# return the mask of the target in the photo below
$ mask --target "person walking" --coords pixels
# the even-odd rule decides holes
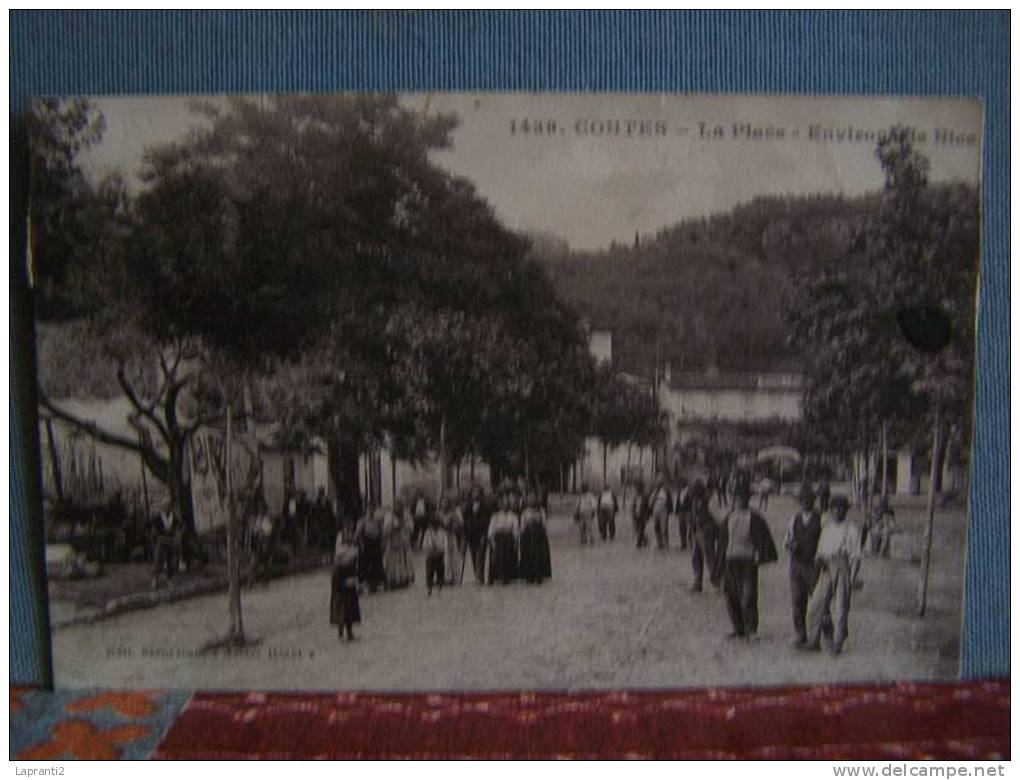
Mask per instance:
[[[425,574],[427,593],[430,597],[435,585],[441,593],[445,580],[445,563],[448,547],[448,534],[441,524],[438,517],[432,516],[422,538],[422,549],[425,555]]]
[[[484,498],[481,488],[477,485],[472,488],[469,501],[463,508],[464,527],[466,540],[472,563],[475,579],[478,584],[484,584],[485,578],[487,538],[492,512]]]
[[[495,583],[508,584],[518,577],[517,539],[519,522],[517,514],[511,509],[511,496],[504,492],[499,498],[499,510],[492,516],[489,526],[489,562],[488,581],[490,585]]]
[[[725,473],[719,472],[716,479],[716,488],[718,501],[721,507],[726,507],[729,505],[729,501],[727,493],[727,478]]]
[[[831,511],[822,527],[816,554],[818,576],[808,602],[807,613],[807,640],[802,647],[809,650],[820,650],[820,638],[827,624],[831,619],[832,633],[830,651],[834,654],[841,654],[848,632],[848,620],[853,584],[861,554],[861,533],[857,524],[846,519],[850,503],[845,496],[836,496],[831,499]]]
[[[618,509],[617,497],[609,485],[605,483],[598,499],[598,528],[600,536],[603,541],[615,539],[616,527],[616,516]]]
[[[761,512],[767,510],[770,498],[774,488],[774,484],[768,476],[762,476],[758,483],[758,508]]]
[[[397,589],[409,586],[414,580],[414,570],[411,546],[411,525],[402,501],[398,497],[393,504],[392,510],[385,513],[383,528],[383,566],[385,574],[386,589]]]
[[[648,542],[646,534],[647,523],[651,515],[651,506],[642,481],[636,481],[635,486],[635,494],[632,506],[632,517],[637,549],[647,546]]]
[[[596,496],[589,488],[587,483],[582,483],[581,494],[573,517],[579,528],[580,542],[583,546],[595,543],[594,534],[595,519],[598,509],[598,501]]]
[[[770,531],[762,516],[757,511],[749,509],[750,491],[747,485],[739,486],[734,499],[736,507],[729,512],[721,526],[721,538],[719,547],[724,551],[723,582],[727,609],[733,628],[730,638],[756,639],[758,630],[758,566],[776,561],[778,556]]]
[[[815,497],[809,489],[804,489],[800,496],[800,508],[792,517],[784,539],[784,546],[791,556],[789,569],[795,645],[799,646],[807,643],[806,622],[808,600],[817,576],[817,568],[815,560],[821,528],[821,516],[814,508]]]
[[[352,641],[356,638],[353,633],[353,624],[362,622],[358,592],[358,547],[353,543],[352,534],[348,528],[344,528],[337,534],[331,576],[330,623],[338,627],[338,638]]]
[[[676,515],[681,549],[687,549],[689,544],[693,546],[695,542],[696,528],[692,521],[691,509],[692,505],[691,496],[691,488],[685,477],[679,477],[677,492],[674,504],[674,510]]]
[[[537,495],[531,493],[526,497],[525,507],[520,517],[519,570],[520,578],[529,583],[540,583],[544,580],[551,578],[551,562],[550,547],[546,529],[546,514]]]
[[[433,514],[433,508],[426,496],[424,490],[419,489],[416,493],[411,505],[412,513],[412,549],[422,549],[422,541],[425,531],[428,527]]]
[[[706,568],[712,585],[718,588],[720,584],[721,570],[718,559],[719,555],[718,545],[720,532],[718,522],[709,510],[709,497],[707,489],[703,482],[697,479],[689,491],[690,515],[690,525],[693,529],[692,552],[692,567],[694,576],[691,591],[697,593],[702,591],[704,575]]]
[[[386,578],[383,560],[383,528],[385,514],[381,508],[377,508],[369,504],[368,510],[355,529],[353,540],[359,549],[358,562],[358,575],[360,580],[367,588],[369,593],[373,593],[385,585]]]
[[[656,548],[660,550],[669,550],[669,519],[673,509],[673,501],[669,490],[666,486],[664,476],[660,473],[656,479],[656,486],[649,498],[654,531],[656,539]]]

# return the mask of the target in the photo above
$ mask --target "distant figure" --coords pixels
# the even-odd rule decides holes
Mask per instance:
[[[831,616],[833,632],[830,649],[833,654],[839,654],[842,650],[847,634],[852,585],[856,566],[860,562],[861,538],[859,527],[846,519],[850,503],[844,496],[837,496],[831,501],[832,511],[823,526],[817,548],[818,577],[810,596],[807,612],[807,640],[803,646],[810,650],[819,650],[821,637],[827,618]]]
[[[499,500],[499,510],[492,516],[489,526],[489,564],[488,581],[490,585],[495,583],[508,584],[518,577],[517,540],[518,534],[518,516],[511,510],[511,499],[509,494],[502,493]]]
[[[433,509],[423,490],[418,490],[413,501],[411,506],[413,523],[412,534],[412,548],[417,549],[421,549],[422,541],[426,528],[428,527],[433,513]]]
[[[758,509],[762,511],[767,510],[770,498],[775,488],[774,484],[769,477],[764,476],[759,480],[758,487]]]
[[[384,511],[370,504],[365,515],[359,522],[355,531],[353,540],[359,549],[358,562],[358,571],[361,582],[365,584],[370,594],[384,586],[386,578],[383,560],[383,537]]]
[[[168,584],[171,584],[179,565],[179,558],[182,541],[182,526],[168,498],[164,503],[160,512],[154,520],[153,537],[154,550],[151,586],[154,590],[158,588],[161,575],[165,573]]]
[[[724,552],[724,588],[728,613],[733,627],[731,638],[755,639],[758,631],[758,566],[777,561],[778,556],[773,539],[766,523],[759,513],[749,508],[750,492],[748,486],[741,486],[734,497],[736,508],[729,513],[722,524],[720,547]]]
[[[617,497],[607,482],[603,487],[598,500],[598,529],[602,540],[614,540],[616,531],[616,516],[618,509]]]
[[[694,546],[696,529],[692,521],[691,512],[692,503],[691,496],[691,487],[683,476],[679,478],[677,493],[674,502],[674,510],[676,515],[681,549],[687,549],[688,544]]]
[[[273,523],[264,504],[260,504],[252,520],[251,527],[251,542],[254,554],[254,566],[253,579],[264,583],[268,582],[271,571],[273,535]]]
[[[885,497],[880,497],[876,503],[871,520],[870,527],[866,526],[862,531],[862,548],[866,541],[870,540],[870,549],[873,554],[885,558],[889,557],[892,537],[900,530],[895,518],[895,513]]]
[[[385,513],[383,524],[383,565],[387,589],[397,589],[409,586],[414,580],[414,571],[411,547],[411,525],[402,502],[398,497],[393,504],[392,510]]]
[[[350,536],[349,530],[343,529],[337,534],[331,578],[330,623],[338,627],[338,638],[354,641],[353,624],[362,622],[358,593],[358,550]]]
[[[802,491],[800,498],[800,508],[792,517],[784,539],[784,546],[790,555],[789,574],[795,638],[795,644],[799,646],[807,643],[806,620],[808,600],[817,576],[817,569],[815,560],[821,529],[821,519],[819,514],[814,508],[814,495],[807,489]]]
[[[422,548],[425,554],[425,565],[427,593],[431,596],[434,585],[441,591],[445,580],[445,566],[448,544],[448,534],[441,524],[438,517],[432,516],[422,538]]]
[[[582,483],[580,497],[573,517],[579,528],[580,542],[583,546],[595,543],[594,534],[595,519],[598,509],[598,501],[596,496],[589,488],[587,483]]]
[[[635,494],[632,506],[632,517],[637,549],[648,545],[646,533],[647,524],[651,514],[651,506],[642,481],[637,481],[635,485]]]
[[[492,513],[485,500],[480,486],[473,486],[469,500],[462,510],[466,540],[470,554],[476,582],[482,585],[485,581],[485,570],[487,541],[490,519]]]
[[[540,583],[544,580],[551,578],[551,562],[550,547],[546,529],[546,514],[537,495],[532,493],[527,496],[524,509],[520,517],[519,577],[528,583]]]
[[[324,488],[320,487],[311,511],[313,526],[313,534],[316,546],[327,546],[335,537],[338,530],[337,519],[332,509]]]
[[[691,589],[695,593],[703,591],[704,570],[707,569],[711,585],[719,587],[722,570],[719,564],[719,538],[720,532],[718,523],[709,510],[709,497],[706,485],[698,479],[690,489],[688,498],[690,505],[690,524],[693,528],[692,555],[692,565],[694,577]]]
[[[828,511],[829,509],[831,497],[831,488],[828,479],[823,479],[818,483],[817,490],[817,495],[820,512],[824,513]]]
[[[746,483],[740,472],[734,469],[730,472],[730,474],[727,485],[728,485],[728,493],[730,501],[733,506],[736,506],[736,494],[741,490],[742,490]]]
[[[716,488],[718,501],[722,507],[728,506],[729,502],[727,494],[727,479],[725,474],[720,472],[716,478]]]
[[[669,519],[673,509],[673,504],[669,489],[666,487],[664,476],[660,473],[656,479],[656,485],[649,498],[656,541],[656,548],[660,550],[669,550]]]
[[[443,496],[440,500],[438,515],[439,522],[447,535],[447,546],[444,570],[446,584],[455,585],[460,583],[462,579],[465,549],[464,544],[464,522],[460,511],[447,496]]]

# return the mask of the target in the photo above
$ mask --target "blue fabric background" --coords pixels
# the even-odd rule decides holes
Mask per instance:
[[[980,291],[977,401],[965,605],[963,673],[966,677],[1009,675],[1010,524],[1009,519],[1009,12],[16,12],[11,13],[11,117],[17,118],[31,95],[310,90],[372,90],[473,89],[978,95],[985,100],[983,264]],[[10,646],[12,683],[46,683],[50,675],[41,551],[38,536],[38,473],[30,319],[12,267],[11,400]],[[11,249],[22,248],[15,230]]]

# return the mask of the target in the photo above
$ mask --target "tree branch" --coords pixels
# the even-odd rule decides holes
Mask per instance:
[[[126,397],[139,414],[153,423],[166,442],[170,440],[166,425],[158,417],[154,412],[154,404],[148,405],[142,403],[127,378],[124,363],[119,361],[116,373],[117,379],[120,386]]]
[[[165,481],[169,466],[168,461],[157,453],[152,447],[147,447],[139,441],[104,430],[95,423],[81,418],[59,407],[44,395],[40,393],[39,398],[40,405],[45,409],[55,418],[75,427],[98,442],[138,453],[155,476],[161,480]]]

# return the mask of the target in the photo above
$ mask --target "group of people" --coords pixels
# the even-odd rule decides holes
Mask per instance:
[[[647,526],[653,525],[656,549],[668,550],[671,518],[675,518],[681,549],[692,548],[692,593],[702,592],[706,575],[712,585],[723,591],[734,638],[756,639],[758,632],[758,567],[778,560],[778,549],[762,514],[750,507],[751,479],[736,472],[728,480],[711,473],[707,481],[679,479],[672,487],[661,474],[649,492],[640,482],[635,484],[631,511],[637,548],[648,547]],[[792,518],[782,545],[790,557],[789,570],[795,646],[810,650],[820,649],[822,636],[827,637],[832,653],[840,653],[846,639],[851,590],[859,585],[858,572],[865,531],[847,519],[849,502],[845,496],[832,496],[828,481],[822,480],[815,491],[806,486],[799,496],[800,508]],[[608,484],[597,494],[584,485],[574,513],[582,546],[594,543],[596,525],[603,540],[613,539],[619,502]],[[873,525],[873,535],[882,535],[875,549],[887,549],[892,512],[884,505]],[[765,508],[773,486],[762,478],[758,483],[759,509]],[[726,513],[717,518],[709,508],[713,497]]]
[[[476,584],[508,584],[518,579],[534,585],[551,577],[551,556],[546,524],[546,510],[537,493],[504,487],[494,506],[477,485],[456,504],[446,495],[440,497],[437,509],[422,490],[407,504],[397,497],[389,508],[370,506],[354,528],[341,527],[336,540],[332,578],[331,623],[337,625],[340,638],[353,638],[352,624],[360,622],[359,592],[404,589],[415,582],[415,551],[423,555],[426,592],[430,595],[446,586],[462,584],[469,556]]]
[[[649,492],[640,481],[635,483],[632,507],[632,518],[637,548],[649,546],[647,531],[650,522],[654,531],[656,549],[663,550],[670,548],[670,524],[673,517],[677,519],[681,548],[686,549],[693,543],[696,532],[693,515],[694,486],[681,477],[675,487],[670,487],[663,476],[659,476]],[[578,527],[582,546],[597,542],[596,531],[603,541],[613,541],[616,535],[616,519],[620,506],[618,498],[607,482],[597,494],[584,482],[574,513],[574,520]],[[704,482],[699,482],[702,493],[706,490]]]
[[[343,528],[337,538],[330,617],[342,636],[351,636],[351,624],[360,620],[358,591],[403,588],[415,582],[414,550],[423,553],[426,592],[462,582],[468,557],[477,583],[541,582],[551,577],[551,560],[545,507],[536,493],[502,489],[494,506],[477,486],[458,504],[443,496],[435,511],[424,493],[417,494],[409,506],[397,498],[391,508],[371,508],[352,531]],[[656,549],[669,550],[671,518],[676,518],[681,548],[691,548],[692,592],[702,592],[705,580],[723,592],[733,637],[754,641],[758,635],[758,567],[777,561],[780,553],[762,513],[751,507],[751,479],[739,478],[728,485],[724,516],[716,517],[709,505],[720,494],[701,479],[670,484],[660,475],[649,490],[637,483],[631,507],[636,547],[648,548],[647,525],[653,525]],[[832,496],[826,482],[817,492],[807,487],[800,492],[798,510],[792,517],[781,545],[789,557],[789,576],[795,646],[818,651],[824,637],[833,653],[840,653],[846,640],[851,591],[860,584],[858,577],[863,541],[861,527],[847,519],[849,501],[843,496]],[[607,484],[597,494],[584,484],[573,514],[582,547],[615,539],[620,500]]]

